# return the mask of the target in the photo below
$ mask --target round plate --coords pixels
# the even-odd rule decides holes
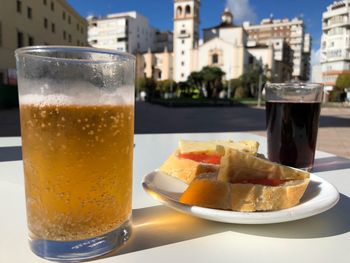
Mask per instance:
[[[144,177],[142,184],[144,189],[150,196],[164,204],[178,211],[194,216],[214,221],[229,223],[250,224],[265,224],[292,221],[312,216],[323,212],[334,206],[339,201],[339,193],[335,187],[323,179],[315,175],[311,174],[310,178],[310,182],[306,191],[298,205],[290,208],[277,211],[261,212],[241,212],[213,209],[183,204],[178,201],[183,192],[188,185],[176,178],[167,175],[158,171],[154,171]]]

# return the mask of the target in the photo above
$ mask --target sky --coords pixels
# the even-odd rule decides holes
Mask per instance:
[[[247,20],[253,23],[259,23],[261,19],[272,16],[275,18],[291,18],[298,17],[303,18],[306,26],[306,31],[312,34],[312,64],[316,64],[318,59],[322,29],[322,13],[333,0],[201,0],[201,28],[210,27],[219,24],[221,14],[226,6],[229,6],[234,16],[234,21],[237,25]],[[152,26],[160,30],[173,30],[173,0],[66,0],[83,16],[93,15],[102,16],[111,13],[116,13],[130,11],[136,11],[148,18]]]

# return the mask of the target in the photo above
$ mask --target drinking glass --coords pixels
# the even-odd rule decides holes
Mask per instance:
[[[310,171],[313,167],[319,121],[320,112],[323,95],[323,85],[315,83],[274,83],[266,85],[266,116],[268,149],[268,157],[271,161],[280,163],[285,165],[303,169]]]
[[[15,50],[16,56],[19,92],[23,161],[24,167],[27,217],[30,247],[35,254],[46,259],[62,261],[74,261],[95,257],[108,252],[122,245],[129,237],[131,229],[130,219],[131,213],[133,144],[134,130],[134,71],[135,59],[132,55],[106,50],[78,47],[48,46],[35,46]]]

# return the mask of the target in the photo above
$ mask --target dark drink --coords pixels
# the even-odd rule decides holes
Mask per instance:
[[[304,168],[309,169],[313,166],[319,120],[321,102],[289,102],[285,101],[281,102],[277,101],[268,101],[266,104],[266,114],[268,146],[268,156],[271,161],[298,168]]]

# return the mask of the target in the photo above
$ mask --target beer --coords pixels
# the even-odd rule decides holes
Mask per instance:
[[[134,116],[133,105],[78,105],[21,103],[20,111],[21,117],[22,141],[27,203],[27,216],[30,235],[32,239],[42,239],[60,241],[79,240],[102,235],[116,229],[129,219],[131,212],[132,168]]]

